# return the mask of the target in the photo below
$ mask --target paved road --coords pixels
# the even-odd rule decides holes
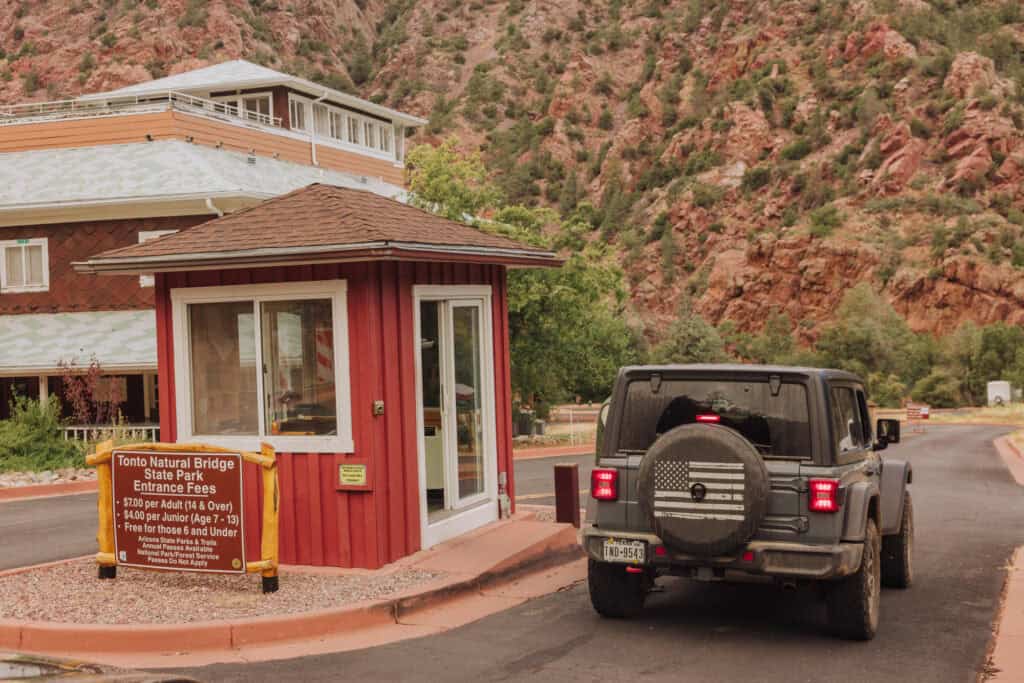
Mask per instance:
[[[589,455],[523,459],[514,462],[515,471],[516,495],[517,502],[532,505],[554,505],[554,464],[577,464],[579,468],[579,476],[580,490],[589,490],[590,472],[594,466],[594,454]],[[587,493],[580,493],[581,507],[585,506]]]
[[[0,556],[0,570],[95,553],[96,513],[96,493],[0,503],[0,538],[2,545]],[[514,464],[518,496],[525,496],[519,502],[538,505],[553,505],[553,464],[575,462],[580,464],[581,489],[588,486],[590,470],[593,464],[593,455],[520,460]]]
[[[888,454],[913,461],[917,534],[917,584],[908,591],[886,590],[882,602],[882,621],[878,637],[869,644],[836,640],[823,633],[823,607],[811,591],[788,592],[769,586],[702,584],[666,579],[664,592],[653,595],[644,616],[632,621],[602,621],[590,610],[584,586],[546,597],[440,635],[359,651],[275,662],[205,667],[187,673],[210,681],[428,680],[432,681],[571,680],[778,681],[973,681],[982,667],[1004,577],[1003,566],[1016,546],[1024,543],[1024,494],[1010,477],[989,441],[1004,430],[987,427],[929,427],[929,432],[891,449]],[[522,480],[543,479],[544,461],[539,461]]]
[[[97,521],[96,493],[0,503],[0,569],[4,569],[35,564],[94,553],[97,547],[95,538]]]

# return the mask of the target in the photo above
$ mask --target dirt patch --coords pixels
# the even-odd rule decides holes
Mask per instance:
[[[95,561],[83,559],[0,577],[0,618],[69,623],[140,624],[186,623],[294,613],[338,607],[366,600],[384,598],[439,577],[442,573],[403,568],[386,573],[331,575],[317,575],[282,572],[279,592],[262,595],[259,575],[221,575],[162,572],[119,568],[117,580],[97,580]]]

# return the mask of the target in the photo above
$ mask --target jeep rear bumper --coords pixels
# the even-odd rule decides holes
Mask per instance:
[[[678,553],[663,545],[660,537],[649,533],[605,530],[590,526],[583,529],[581,542],[589,557],[598,561],[604,561],[603,546],[605,539],[638,540],[646,543],[645,562],[640,565],[666,573],[687,574],[698,568],[711,569],[715,577],[724,576],[724,571],[738,571],[750,574],[787,578],[830,579],[843,577],[853,573],[860,567],[863,548],[863,543],[838,543],[834,545],[814,545],[775,541],[751,541],[734,555],[706,557]],[[657,548],[663,548],[663,554],[656,553]]]

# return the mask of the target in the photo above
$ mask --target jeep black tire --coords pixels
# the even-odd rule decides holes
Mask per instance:
[[[913,579],[913,567],[912,560],[914,527],[912,501],[910,492],[905,492],[903,511],[899,533],[883,537],[881,557],[881,574],[883,586],[904,589],[911,586]]]
[[[754,535],[766,515],[770,491],[770,478],[763,459],[752,444],[735,430],[712,424],[686,424],[671,429],[657,439],[644,456],[638,472],[638,500],[640,508],[651,528],[667,546],[678,552],[707,557],[728,554],[744,546]]]
[[[645,573],[628,573],[625,565],[600,562],[590,559],[588,563],[588,584],[591,603],[596,612],[603,617],[614,618],[627,618],[635,616],[641,612],[652,581]]]
[[[879,619],[880,597],[880,539],[875,520],[868,520],[865,532],[864,548],[860,568],[853,574],[837,581],[829,587],[827,595],[827,609],[829,624],[837,636],[852,640],[871,640],[876,634]]]

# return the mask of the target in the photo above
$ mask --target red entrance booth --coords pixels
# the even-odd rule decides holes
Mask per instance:
[[[155,274],[161,428],[163,441],[198,442],[256,451],[261,442],[270,442],[278,453],[281,491],[280,558],[283,563],[375,568],[498,518],[504,496],[514,499],[511,456],[511,413],[506,280],[507,268],[558,266],[555,255],[430,214],[369,192],[316,184],[250,208],[150,242],[98,254],[76,268],[92,273]],[[247,520],[260,520],[260,478],[254,465],[245,478]],[[247,546],[258,547],[259,529],[246,528]]]

